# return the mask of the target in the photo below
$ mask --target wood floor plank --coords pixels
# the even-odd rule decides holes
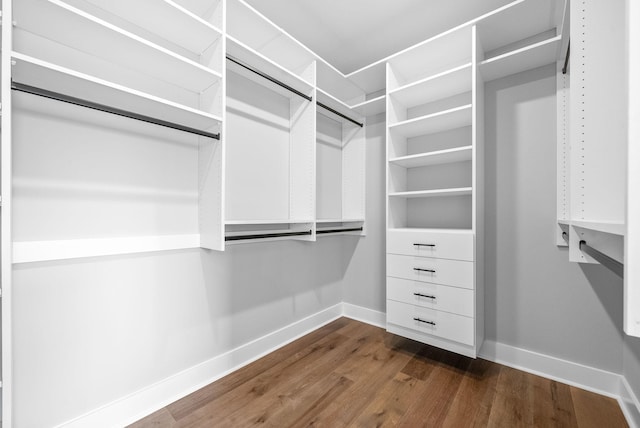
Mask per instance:
[[[605,427],[613,428],[618,427],[629,427],[616,400],[612,398],[606,397],[581,389],[574,387],[570,387],[572,399],[574,406],[576,418],[579,426],[588,428]]]
[[[258,425],[271,428],[300,427],[436,427],[627,427],[620,405],[615,400],[481,359],[475,360],[390,334],[379,328],[349,319],[343,318],[304,337],[131,425],[135,428],[158,427],[174,428],[181,427],[249,427]]]
[[[427,427],[442,426],[447,417],[453,398],[457,394],[466,372],[471,362],[470,358],[448,352],[424,381],[426,385],[425,392],[413,403],[399,422],[399,426],[414,427]]]
[[[173,403],[167,407],[177,421],[201,407],[236,388],[242,384],[253,379],[273,367],[292,355],[309,347],[321,340],[330,334],[350,324],[348,319],[340,318],[283,347],[213,383],[206,386],[184,398]]]
[[[451,405],[442,426],[453,428],[467,426],[478,427],[482,427],[487,425],[491,408],[496,392],[497,382],[501,367],[500,365],[481,359],[475,359],[470,364],[459,387],[458,391],[452,401]]]

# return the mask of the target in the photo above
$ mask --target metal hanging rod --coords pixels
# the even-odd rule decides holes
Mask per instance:
[[[569,240],[567,232],[562,232],[562,237],[566,243],[569,243]]]
[[[562,71],[563,74],[567,74],[568,67],[569,63],[570,55],[570,42],[569,40],[567,47],[567,49],[564,64]]]
[[[363,227],[356,227],[354,228],[341,228],[325,229],[321,229],[316,231],[316,234],[328,234],[333,233],[348,232],[363,231]]]
[[[312,101],[312,97],[307,95],[284,83],[272,77],[267,74],[262,72],[239,60],[229,55],[226,55],[226,59],[250,71],[275,84],[284,88],[309,101]]]
[[[316,101],[317,105],[351,122],[360,127],[363,127],[363,123],[361,123],[345,115],[326,105],[318,101]]]
[[[586,241],[582,240],[579,243],[579,249],[587,254],[596,260],[601,264],[609,269],[622,279],[624,276],[624,264],[616,260],[594,248],[588,245]]]
[[[11,88],[13,90],[63,102],[124,117],[173,129],[218,140],[220,140],[220,133],[216,134],[151,117],[106,105],[98,103],[41,88],[12,81]]]
[[[240,240],[261,239],[282,237],[295,236],[311,235],[313,231],[309,230],[307,231],[285,232],[271,233],[251,234],[243,235],[239,235],[225,236],[225,241],[236,241]]]

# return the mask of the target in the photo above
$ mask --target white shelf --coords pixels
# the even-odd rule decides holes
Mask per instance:
[[[351,223],[362,222],[366,221],[362,218],[354,219],[343,219],[339,218],[337,219],[318,219],[317,218],[316,223],[320,224],[327,223]]]
[[[571,226],[587,229],[592,231],[601,232],[607,233],[615,235],[624,236],[626,232],[626,225],[623,223],[605,222],[583,221],[571,220],[570,222]]]
[[[514,74],[556,62],[557,54],[561,41],[561,36],[555,36],[555,37],[500,55],[482,61],[480,65],[481,73],[485,82]]]
[[[388,61],[399,80],[399,86],[403,86],[427,75],[432,75],[450,68],[471,62],[471,27],[463,27],[452,31],[440,34],[393,56]],[[396,88],[386,88],[390,91]]]
[[[557,221],[559,225],[568,226],[570,225],[570,221],[569,220],[559,219],[557,220],[559,221]]]
[[[221,30],[171,0],[135,0],[135,8],[131,4],[131,0],[85,0],[130,22],[139,27],[163,38],[196,54],[200,55],[221,37]]]
[[[246,45],[230,36],[227,36],[227,51],[229,55],[247,65],[299,91],[308,95],[312,92],[313,86],[298,75],[288,70]],[[297,97],[298,95],[262,77],[231,61],[227,60],[227,68],[255,82],[271,89],[288,98]]]
[[[385,89],[386,59],[384,59],[357,70],[346,75],[347,78],[359,87],[363,89],[366,94],[374,93]]]
[[[404,232],[408,233],[421,232],[434,232],[456,234],[473,234],[473,231],[470,229],[463,229],[429,228],[418,228],[407,227],[403,228],[389,228],[387,232]]]
[[[426,166],[452,163],[457,162],[468,161],[472,159],[472,146],[465,146],[456,148],[418,154],[393,158],[389,160],[390,163],[396,165],[406,168],[413,168]]]
[[[15,61],[12,72],[15,81],[21,83],[41,88],[90,101],[176,123],[209,132],[219,132],[221,117],[211,114],[107,81],[100,79],[24,55],[14,51],[11,56]]]
[[[398,88],[389,92],[389,96],[403,105],[406,109],[431,102],[451,96],[471,91],[472,85],[472,64],[469,63],[455,68]]]
[[[23,8],[18,26],[26,30],[75,49],[173,84],[194,92],[199,93],[220,81],[222,75],[206,67],[91,15],[57,0],[36,1],[32,0],[17,1],[18,8]]]
[[[388,129],[396,135],[408,138],[435,133],[471,125],[472,121],[472,105],[468,104],[463,106],[400,122],[389,126]]]
[[[363,116],[371,116],[386,112],[386,95],[381,95],[381,96],[359,103],[352,105],[351,108]]]
[[[453,196],[463,196],[472,194],[472,187],[466,187],[464,188],[460,188],[440,189],[419,191],[415,191],[397,192],[389,193],[389,197],[416,198],[438,197]]]
[[[365,92],[348,79],[340,72],[330,65],[323,61],[317,61],[317,86],[328,93],[339,94],[338,98],[345,104],[352,104],[364,100]]]
[[[51,241],[35,241],[13,242],[13,264],[56,260],[73,259],[139,253],[196,248],[200,247],[200,238],[198,234],[190,235],[175,235],[130,237],[87,239],[61,240]]]
[[[314,223],[314,219],[304,220],[266,220],[259,219],[255,220],[226,220],[224,225],[257,225],[280,224],[299,224]]]

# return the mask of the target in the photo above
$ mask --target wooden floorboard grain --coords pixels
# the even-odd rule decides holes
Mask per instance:
[[[301,428],[306,427],[494,427],[628,427],[616,400],[481,359],[472,359],[390,334],[379,328],[349,319],[341,318],[299,339],[133,424],[133,428],[160,427],[168,428],[237,427]]]

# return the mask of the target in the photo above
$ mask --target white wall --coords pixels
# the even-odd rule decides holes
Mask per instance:
[[[366,236],[361,238],[344,237],[344,261],[345,265],[344,288],[344,302],[381,312],[386,312],[386,258],[385,195],[385,169],[386,157],[385,134],[385,114],[367,117],[366,128]]]
[[[610,371],[620,374],[622,367],[622,282],[602,266],[570,263],[566,250],[555,246],[556,214],[555,206],[556,166],[556,143],[555,66],[551,65],[488,83],[485,92],[486,122],[486,335],[487,339]]]

